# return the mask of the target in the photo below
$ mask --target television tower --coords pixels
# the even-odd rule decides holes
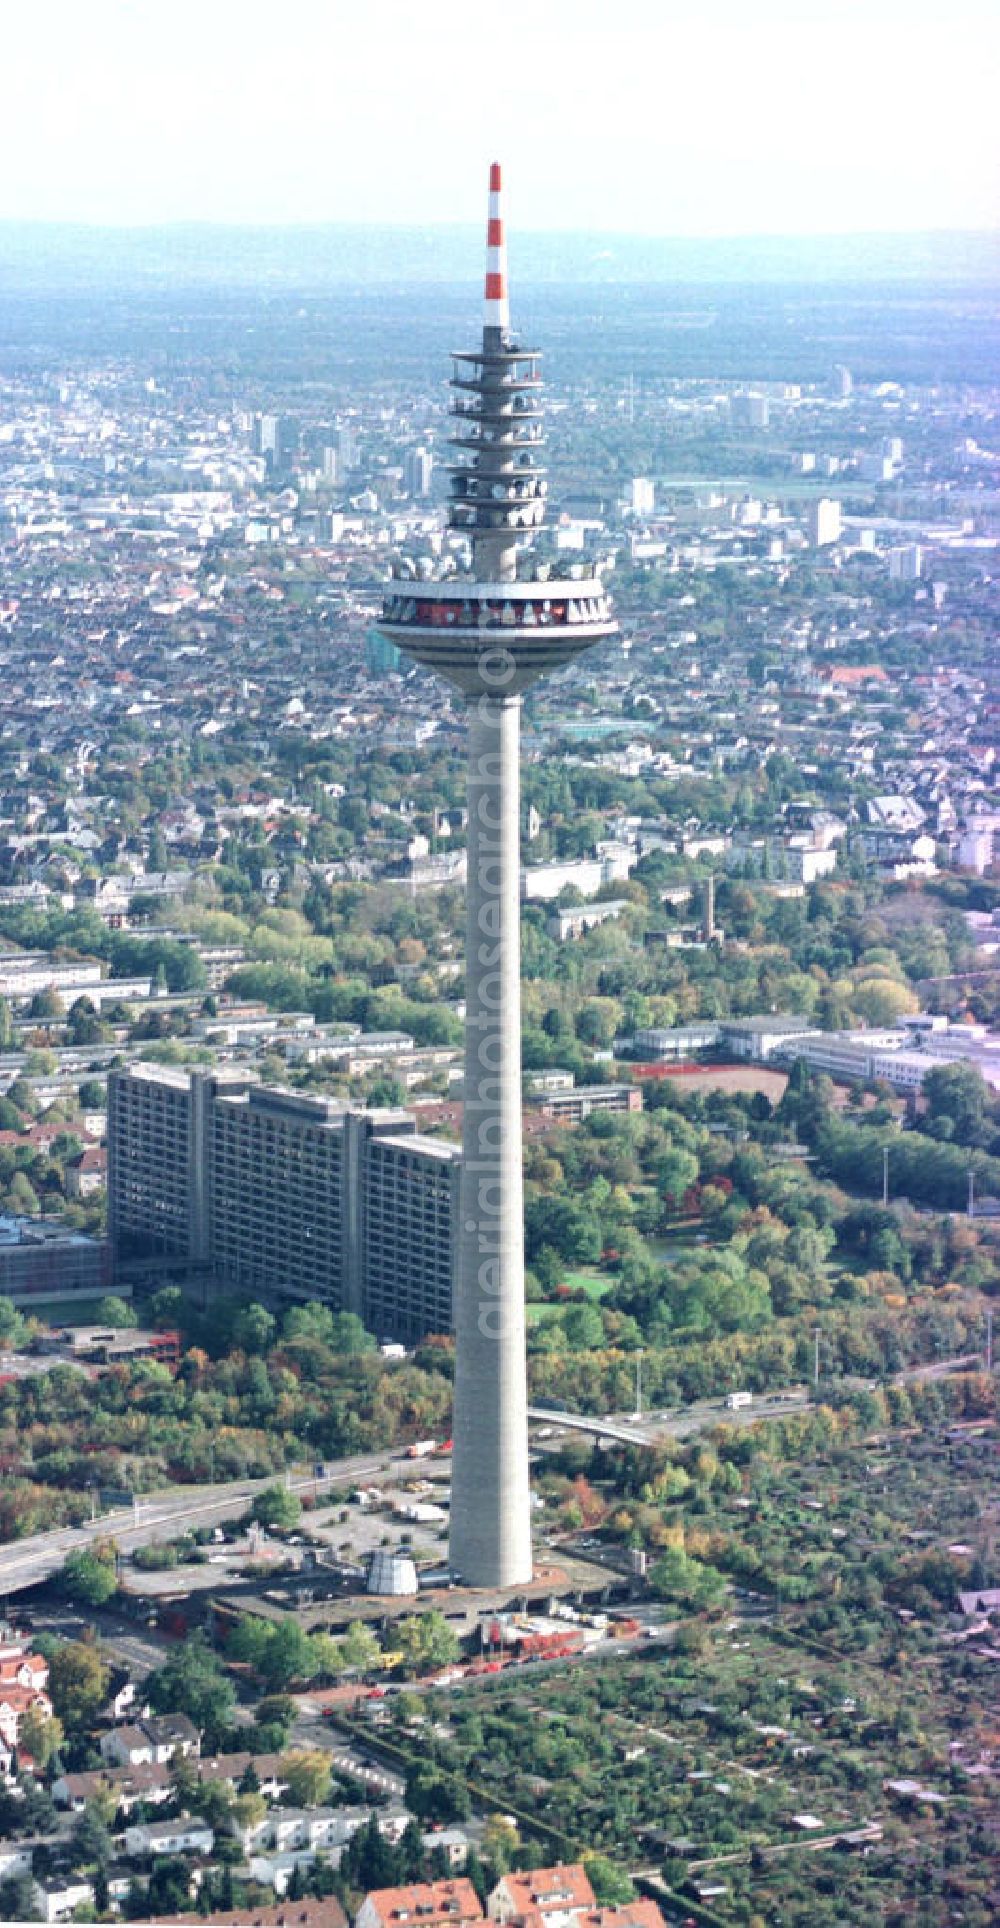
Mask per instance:
[[[466,699],[468,719],[468,854],[463,1165],[454,1317],[456,1338],[450,1550],[451,1568],[467,1585],[492,1588],[525,1584],[532,1576],[525,1344],[520,1037],[519,724],[522,691],[540,677],[617,631],[601,581],[587,568],[519,574],[518,555],[544,520],[546,485],[539,458],[543,435],[538,351],[522,347],[510,330],[500,166],[490,168],[484,322],[481,348],[453,353],[454,426],[449,525],[471,541],[471,573],[429,581],[396,577],[386,591],[379,628],[401,650],[447,679]]]

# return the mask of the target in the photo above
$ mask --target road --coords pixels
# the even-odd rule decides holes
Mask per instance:
[[[832,1382],[821,1382],[818,1389],[797,1386],[755,1396],[749,1405],[730,1409],[724,1398],[703,1399],[681,1408],[637,1414],[611,1413],[601,1416],[570,1413],[557,1409],[530,1407],[528,1417],[551,1428],[553,1432],[575,1431],[617,1442],[648,1445],[663,1437],[685,1438],[720,1425],[741,1427],[802,1412],[817,1398],[822,1402],[826,1384],[852,1389],[874,1389],[883,1384],[905,1385],[929,1381],[983,1366],[981,1354],[969,1354],[901,1369],[882,1381],[845,1377]]]
[[[256,1494],[277,1482],[273,1477],[222,1484],[179,1487],[137,1497],[133,1507],[117,1508],[80,1527],[65,1527],[31,1537],[0,1549],[0,1598],[33,1586],[59,1572],[69,1552],[84,1550],[96,1541],[113,1539],[124,1553],[162,1537],[166,1531],[182,1532],[192,1525],[212,1527],[242,1515]],[[288,1483],[292,1492],[309,1493],[385,1473],[392,1457],[384,1452],[326,1463],[322,1482],[310,1476],[291,1479]]]
[[[38,1584],[60,1571],[68,1552],[81,1550],[96,1541],[113,1538],[123,1552],[194,1525],[213,1527],[242,1514],[258,1492],[275,1483],[276,1475],[263,1479],[173,1488],[136,1498],[134,1506],[116,1509],[83,1526],[59,1528],[0,1548],[0,1599]],[[750,1406],[731,1410],[719,1399],[698,1401],[684,1408],[638,1416],[627,1414],[579,1415],[543,1408],[531,1408],[531,1417],[558,1432],[570,1430],[644,1445],[663,1437],[685,1438],[719,1425],[745,1426],[803,1411],[809,1395],[800,1387],[757,1397]],[[289,1480],[291,1491],[311,1493],[384,1475],[401,1455],[385,1451],[326,1463],[321,1483],[310,1475]],[[893,1375],[892,1383],[902,1384],[941,1376],[980,1363],[977,1354],[905,1369]]]
[[[649,1445],[664,1437],[684,1438],[721,1424],[743,1426],[800,1412],[808,1405],[808,1394],[801,1386],[768,1395],[758,1395],[750,1406],[730,1409],[721,1398],[700,1400],[682,1408],[649,1412],[641,1415],[618,1413],[601,1416],[574,1414],[559,1410],[536,1407],[528,1408],[532,1422],[543,1422],[555,1432],[575,1431],[618,1443]]]

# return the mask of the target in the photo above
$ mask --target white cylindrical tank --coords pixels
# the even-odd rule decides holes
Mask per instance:
[[[418,1594],[418,1583],[415,1565],[411,1557],[391,1550],[377,1550],[372,1554],[367,1578],[366,1589],[369,1594],[402,1596]]]

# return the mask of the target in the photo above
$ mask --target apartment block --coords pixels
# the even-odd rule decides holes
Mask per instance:
[[[552,1119],[565,1124],[580,1124],[597,1111],[620,1113],[640,1112],[643,1108],[643,1094],[639,1086],[619,1083],[600,1085],[582,1085],[568,1090],[544,1092],[533,1100],[539,1110]]]
[[[430,1331],[450,1331],[460,1160],[458,1148],[417,1133],[414,1117],[404,1110],[353,1110],[331,1101],[259,1086],[246,1073],[187,1073],[155,1065],[137,1064],[112,1072],[108,1085],[109,1231],[115,1277],[125,1278],[153,1268],[182,1272],[222,1289],[278,1300],[321,1300],[336,1309],[355,1311],[378,1335],[412,1341]]]

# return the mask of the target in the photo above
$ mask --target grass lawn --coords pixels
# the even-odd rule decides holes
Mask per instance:
[[[594,1266],[564,1273],[560,1282],[572,1291],[582,1291],[591,1303],[599,1303],[613,1285],[613,1278]],[[530,1328],[557,1319],[565,1308],[565,1302],[548,1300],[527,1303],[527,1323]]]
[[[37,1306],[19,1305],[17,1309],[26,1317],[36,1318],[43,1324],[49,1326],[86,1326],[100,1323],[99,1307],[102,1297],[123,1297],[126,1304],[130,1303],[129,1297],[118,1292],[111,1292],[89,1299],[72,1298],[65,1300],[44,1301]]]
[[[611,1276],[594,1268],[585,1268],[580,1270],[564,1274],[562,1283],[574,1291],[583,1291],[592,1302],[598,1302],[606,1295],[613,1282]]]

